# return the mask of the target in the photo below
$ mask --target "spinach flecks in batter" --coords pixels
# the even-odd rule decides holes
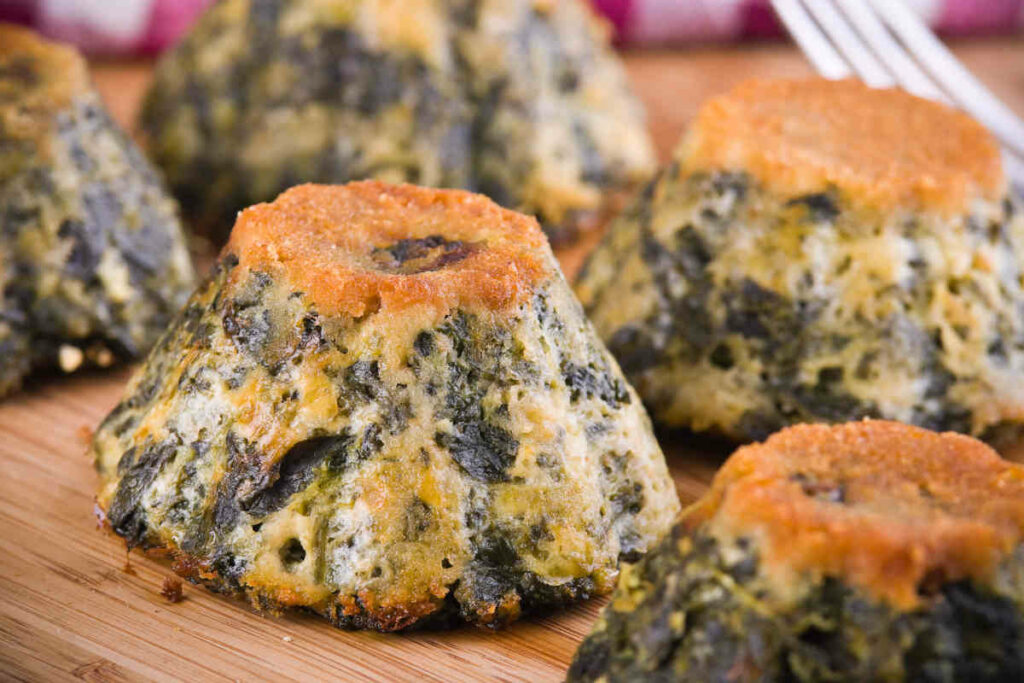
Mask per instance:
[[[1024,676],[1024,655],[1021,650],[1024,640],[1024,627],[1019,612],[1019,607],[1005,597],[980,592],[968,580],[943,584],[939,594],[941,598],[936,609],[938,619],[925,627],[915,640],[914,646],[905,656],[909,680],[935,680],[943,673],[951,673],[954,680],[974,681],[989,680],[1021,680]]]
[[[312,348],[321,348],[327,345],[323,330],[319,322],[319,317],[314,313],[308,313],[303,317],[300,343],[303,347]]]
[[[638,513],[642,508],[644,498],[642,485],[626,480],[621,487],[611,494],[609,498],[613,507],[612,515],[616,518],[625,514],[634,515]]]
[[[235,367],[224,371],[224,380],[227,387],[233,390],[237,389],[242,386],[246,378],[249,374],[250,368],[243,366],[237,366]]]
[[[518,583],[517,589],[521,597],[523,608],[529,610],[541,609],[545,611],[562,608],[567,606],[578,600],[587,600],[594,594],[596,587],[594,580],[589,577],[579,577],[563,582],[550,583],[545,581],[535,573],[526,571]]]
[[[537,318],[542,327],[555,331],[560,331],[564,329],[564,325],[560,318],[554,312],[546,295],[541,292],[534,296],[533,307],[536,312]]]
[[[357,394],[361,399],[372,400],[382,392],[379,363],[377,360],[371,361],[361,360],[355,362],[344,371],[344,381],[346,389]]]
[[[800,206],[805,207],[811,220],[817,222],[833,222],[838,216],[840,212],[835,198],[830,193],[816,193],[794,198],[787,203],[791,206]]]
[[[356,456],[358,460],[365,460],[377,453],[383,448],[383,441],[381,435],[382,430],[379,424],[373,423],[366,427],[363,433],[359,444],[356,450]]]
[[[589,399],[597,397],[612,408],[624,403],[629,403],[631,399],[625,384],[615,378],[605,369],[597,369],[593,363],[585,366],[576,364],[569,361],[563,361],[561,371],[566,385],[570,390],[571,400],[575,402],[583,398]]]
[[[174,456],[177,446],[173,443],[166,442],[157,444],[149,444],[139,452],[135,447],[124,454],[118,464],[118,473],[122,476],[107,513],[107,518],[113,530],[125,538],[129,545],[137,545],[143,542],[147,529],[144,511],[141,506],[141,499],[165,464]]]
[[[617,329],[608,342],[608,348],[618,360],[624,371],[628,373],[639,373],[658,365],[661,360],[660,356],[648,330],[639,326],[628,325]]]
[[[604,496],[611,504],[610,510],[602,510],[602,514],[608,514],[612,523],[625,515],[633,515],[642,508],[644,500],[643,487],[639,483],[631,481],[627,471],[629,456],[618,452],[606,452],[601,455],[600,462],[602,470],[602,487]]]
[[[360,34],[347,28],[324,28],[318,37],[317,49],[310,51],[307,43],[294,38],[284,38],[282,47],[286,51],[295,67],[309,66],[302,70],[311,76],[306,83],[299,86],[299,91],[282,95],[282,99],[297,99],[336,104],[353,109],[366,116],[374,116],[380,110],[404,98],[427,98],[432,87],[423,63],[413,55],[398,57],[371,48]],[[416,83],[416,88],[409,92],[402,85],[411,82]],[[270,33],[267,40],[277,40]]]
[[[480,532],[474,542],[475,546],[473,557],[467,568],[467,578],[476,599],[483,603],[501,604],[506,595],[515,591],[519,563],[519,557],[512,543],[497,528],[489,527]]]
[[[798,681],[837,680],[1012,681],[1024,676],[1024,626],[1017,605],[1003,596],[988,593],[967,581],[942,582],[928,590],[924,607],[902,612],[834,578],[821,579],[797,603],[784,606],[762,598],[753,609],[748,586],[761,575],[756,544],[740,537],[728,548],[700,528],[691,533],[678,524],[657,549],[643,558],[634,569],[636,579],[620,591],[624,610],[615,599],[601,615],[600,625],[584,640],[569,670],[568,681],[678,680],[731,680],[741,671],[745,679]],[[837,498],[836,487],[823,486],[819,495]]]
[[[812,386],[798,385],[788,390],[783,389],[781,393],[792,398],[800,410],[800,415],[831,422],[840,422],[877,416],[877,410],[871,403],[865,402],[835,386],[818,384]]]
[[[751,180],[749,176],[744,173],[737,173],[725,172],[711,175],[710,182],[713,193],[719,196],[730,196],[736,200],[741,200],[746,197],[751,185]]]
[[[253,308],[231,309],[223,318],[223,327],[226,334],[242,350],[255,357],[260,357],[265,350],[271,334],[271,322],[268,309]]]
[[[733,367],[735,362],[732,350],[726,343],[719,343],[712,351],[709,356],[709,360],[712,365],[723,370],[727,370]]]
[[[406,509],[405,540],[412,542],[420,540],[423,535],[430,527],[433,521],[433,513],[430,505],[425,502],[416,496]]]
[[[928,411],[921,410],[914,418],[915,423],[930,429],[941,431],[954,431],[962,433],[969,432],[973,412],[968,408],[953,402],[946,401],[938,410]]]
[[[605,676],[612,680],[631,680],[664,677],[670,680],[672,671],[686,671],[685,680],[729,680],[741,665],[770,680],[778,665],[771,657],[780,638],[774,635],[768,620],[746,605],[719,576],[732,578],[730,569],[723,561],[716,543],[693,538],[694,551],[681,557],[673,547],[678,541],[678,528],[661,545],[659,553],[641,561],[638,574],[643,587],[632,596],[638,603],[633,610],[619,613],[610,607],[601,615],[605,628],[596,630],[581,644],[568,673],[569,681],[593,681]]]
[[[250,498],[268,485],[271,476],[263,469],[262,458],[253,444],[233,432],[228,432],[225,438],[227,457],[227,466],[225,474],[218,484],[212,512],[212,522],[215,528],[224,529],[234,525],[241,510],[248,505]]]
[[[727,307],[726,325],[728,330],[749,338],[776,339],[787,335],[796,336],[800,330],[793,326],[796,322],[791,302],[776,292],[763,287],[749,278],[745,278],[737,289],[722,295]]]
[[[179,378],[177,385],[177,390],[185,394],[199,394],[207,392],[211,388],[212,384],[209,378],[215,372],[205,367],[201,367],[194,370],[185,370]]]
[[[1000,338],[990,342],[986,350],[987,354],[996,358],[1003,364],[1007,359],[1007,354],[1004,339]]]
[[[338,470],[338,464],[346,461],[353,439],[347,434],[308,438],[292,446],[276,465],[276,475],[269,486],[258,491],[247,501],[243,508],[253,517],[263,517],[284,507],[295,493],[305,490],[314,480],[317,469],[326,464],[333,470]]]
[[[472,477],[481,481],[492,482],[504,481],[508,479],[507,470],[514,463],[518,449],[518,441],[507,430],[484,421],[457,424],[455,432],[438,432],[435,437],[436,444],[448,450],[456,462]]]
[[[413,416],[413,410],[410,401],[406,398],[393,400],[388,402],[386,406],[383,421],[383,425],[389,434],[394,435],[404,430],[408,425],[409,421]]]
[[[785,426],[781,415],[777,413],[752,409],[744,412],[736,422],[734,429],[744,440],[755,441],[763,440],[776,431]]]
[[[936,240],[958,239],[998,250],[1001,263],[1016,263],[1013,225],[1000,204],[983,202],[961,215],[936,220],[912,213],[888,224],[854,211],[847,196],[833,190],[785,198],[743,174],[684,172],[679,176],[664,172],[625,213],[584,266],[577,284],[583,303],[615,357],[659,419],[671,425],[707,428],[737,439],[759,438],[787,424],[811,420],[833,422],[879,416],[933,428],[985,434],[984,418],[974,406],[980,397],[1001,392],[979,379],[986,366],[999,373],[1012,373],[1020,349],[1020,276],[1012,266],[998,273],[975,265],[953,278],[944,257],[926,246]],[[697,405],[678,378],[702,385],[727,370],[738,410],[713,401]],[[933,304],[936,284],[974,316],[975,324],[950,320]],[[861,249],[888,254],[899,268],[877,272],[859,255]],[[885,377],[905,377],[907,392],[893,402]],[[949,328],[965,343],[946,349],[936,331]],[[629,305],[643,315],[625,310],[619,282],[629,283]],[[967,372],[952,371],[976,361],[983,369]],[[822,366],[842,375],[812,377]],[[833,255],[830,263],[818,260],[822,248]]]
[[[927,364],[927,386],[924,394],[924,398],[944,398],[950,389],[956,381],[956,376],[937,360],[934,356],[931,362]]]
[[[191,304],[183,310],[178,324],[182,327],[184,334],[188,335],[188,345],[204,349],[209,348],[215,330],[211,323],[203,319],[204,308],[197,304]]]
[[[0,193],[0,232],[4,240],[3,325],[0,361],[0,395],[16,388],[32,369],[61,366],[68,372],[91,365],[106,367],[116,360],[133,359],[151,348],[187,297],[194,276],[188,262],[174,205],[141,155],[104,110],[94,89],[77,81],[80,64],[53,69],[48,52],[59,49],[34,37],[12,46],[11,60],[21,51],[37,50],[40,58],[21,64],[24,69],[37,70],[30,81],[7,81],[13,88],[0,102],[5,121],[20,100],[44,91],[46,106],[18,114],[32,125],[0,130],[0,144],[5,154],[5,178]],[[59,361],[66,344],[85,351],[83,361],[66,368]],[[80,63],[80,56],[67,56]]]
[[[655,344],[647,352],[656,357],[660,355],[670,339],[677,336],[684,339],[692,353],[699,353],[714,344],[717,338],[716,327],[708,309],[708,300],[711,290],[711,283],[705,268],[709,252],[704,242],[691,227],[685,227],[676,234],[677,246],[674,250],[661,243],[647,228],[640,235],[641,255],[651,270],[660,305],[664,310],[646,321],[651,331],[648,337]],[[680,280],[686,283],[685,292],[680,295],[678,284]]]
[[[584,181],[598,185],[602,185],[610,182],[609,171],[589,129],[578,121],[573,124],[573,138],[581,160],[581,177]]]
[[[506,481],[508,468],[514,463],[518,449],[518,441],[501,423],[507,419],[507,406],[500,406],[486,414],[481,403],[492,387],[503,388],[522,381],[524,377],[514,360],[518,357],[513,347],[511,336],[505,331],[484,325],[474,316],[459,312],[436,329],[438,335],[446,337],[450,345],[444,370],[445,398],[438,416],[451,421],[453,427],[435,433],[435,443],[450,452],[453,458],[468,475],[481,481]],[[480,354],[477,348],[491,348],[494,353]]]
[[[529,540],[533,549],[536,550],[538,545],[544,542],[554,540],[554,537],[549,528],[546,520],[543,516],[540,521],[532,525],[529,530]]]
[[[674,259],[683,275],[692,280],[697,280],[705,276],[707,266],[711,260],[710,252],[705,242],[693,225],[686,225],[676,233],[675,238],[677,244],[674,253]]]
[[[560,481],[564,476],[564,466],[560,457],[552,453],[544,452],[536,454],[535,461],[537,466],[547,471],[553,480]]]
[[[433,334],[427,331],[421,331],[415,339],[413,346],[416,352],[421,356],[428,356],[432,354],[435,348],[435,342]]]
[[[315,588],[290,605],[312,609],[342,626],[388,630],[434,625],[452,617],[499,627],[529,608],[553,608],[607,587],[623,550],[646,549],[677,509],[673,492],[624,484],[615,504],[625,518],[609,523],[589,507],[578,512],[571,495],[596,499],[629,477],[615,473],[605,483],[580,454],[605,452],[611,443],[637,449],[644,477],[663,462],[638,405],[622,405],[629,391],[556,271],[515,306],[497,311],[457,308],[441,319],[389,337],[396,320],[358,319],[318,312],[299,286],[275,275],[273,283],[248,282],[251,274],[237,270],[197,293],[170,333],[173,342],[141,372],[164,382],[154,386],[156,405],[123,409],[117,421],[133,414],[181,436],[182,447],[171,476],[160,476],[143,500],[153,502],[144,532],[190,563],[181,573],[218,591],[243,594],[255,605],[280,612],[286,605],[279,588],[300,581]],[[241,330],[224,330],[220,322],[226,311],[237,324],[262,318],[266,310],[271,323],[266,346],[253,355]],[[566,570],[559,560],[565,528],[578,535],[594,564]],[[538,438],[525,427],[548,402],[565,414]],[[114,480],[109,430],[95,441],[101,473]],[[281,347],[295,359],[277,373],[264,361]],[[506,501],[537,500],[545,510],[509,511]],[[209,321],[213,326],[208,346],[195,347],[190,340]],[[530,308],[536,293],[545,294],[543,317]],[[638,499],[661,521],[654,523],[632,503]],[[151,429],[121,438],[123,444],[146,438]],[[577,426],[580,438],[570,441],[569,426]],[[388,338],[405,347],[379,347]],[[581,491],[575,480],[596,480]]]
[[[818,384],[821,386],[830,386],[838,384],[842,382],[845,372],[843,366],[828,366],[819,370],[818,375]]]
[[[64,266],[66,274],[70,277],[81,279],[93,277],[103,252],[104,244],[102,238],[103,224],[78,220],[66,219],[61,224],[58,230],[58,237],[69,242],[71,247]]]
[[[239,582],[245,574],[248,568],[247,562],[224,548],[219,548],[214,551],[211,564],[218,575],[224,579],[229,587],[238,590],[240,586]]]
[[[39,61],[34,57],[28,54],[12,56],[0,69],[0,79],[11,81],[15,81],[22,86],[32,86],[37,85],[41,81]]]

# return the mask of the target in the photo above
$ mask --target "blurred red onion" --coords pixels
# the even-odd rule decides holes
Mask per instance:
[[[75,44],[92,54],[151,54],[168,47],[213,0],[0,0],[0,20],[32,25],[45,35]],[[607,16],[615,28],[620,42],[631,44],[650,44],[715,40],[719,41],[778,35],[780,31],[772,13],[769,0],[589,0]],[[939,30],[954,34],[981,33],[1011,30],[1024,24],[1024,0],[907,0]]]
[[[149,54],[156,53],[170,46],[213,0],[0,0],[0,21],[11,21],[32,26],[45,35],[57,40],[74,44],[90,54]]]
[[[631,44],[650,44],[693,41],[724,41],[781,34],[781,29],[775,19],[770,0],[590,0],[593,4],[609,18],[615,27],[619,42]],[[1012,31],[1024,25],[1024,0],[902,0],[910,5],[934,27],[945,34],[974,34]]]

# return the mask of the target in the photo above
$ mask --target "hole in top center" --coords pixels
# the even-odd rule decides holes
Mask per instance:
[[[376,247],[371,251],[371,256],[377,269],[390,273],[412,274],[435,271],[462,260],[479,250],[479,243],[465,242],[458,240],[450,241],[440,235],[433,235],[423,238],[409,238],[399,240],[388,246]]]

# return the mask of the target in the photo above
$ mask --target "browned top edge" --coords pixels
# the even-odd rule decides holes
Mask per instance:
[[[740,448],[716,475],[709,493],[685,514],[688,525],[707,523],[719,532],[756,538],[765,568],[784,577],[792,572],[839,577],[879,598],[905,608],[916,605],[930,582],[964,578],[989,579],[1000,561],[1020,543],[1024,530],[1024,467],[1004,461],[990,447],[970,437],[951,433],[941,434],[895,422],[866,421],[836,426],[802,425],[785,429],[762,443]]]
[[[38,112],[59,110],[69,105],[72,98],[90,88],[86,63],[79,53],[71,47],[46,40],[29,29],[9,24],[0,23],[0,110],[6,114],[10,109]]]
[[[801,80],[751,80],[704,104],[677,154],[687,171],[715,169],[746,171],[772,190],[786,196],[819,192],[833,186],[857,202],[876,209],[891,210],[898,207],[947,213],[962,212],[976,197],[996,198],[1006,191],[998,148],[990,134],[971,117],[940,104],[919,98],[898,89],[873,89],[854,79],[833,81],[814,78]]]
[[[289,189],[271,203],[255,205],[241,212],[224,252],[237,255],[241,269],[264,269],[285,278],[289,285],[311,299],[322,313],[360,317],[378,311],[394,313],[415,305],[447,310],[461,306],[500,309],[519,303],[538,283],[551,275],[552,261],[544,253],[550,249],[536,219],[502,208],[485,197],[468,192],[364,181],[335,186],[309,184]],[[402,240],[424,240],[439,235],[446,245],[427,250],[424,256],[405,266],[394,261],[387,252]]]

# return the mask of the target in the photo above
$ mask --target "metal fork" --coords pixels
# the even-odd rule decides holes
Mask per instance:
[[[871,87],[900,86],[912,93],[961,108],[989,129],[1002,145],[1005,171],[1018,193],[1024,197],[1024,122],[984,86],[943,44],[927,27],[921,19],[900,0],[772,0],[773,7],[795,41],[822,76],[832,79],[858,76]]]

